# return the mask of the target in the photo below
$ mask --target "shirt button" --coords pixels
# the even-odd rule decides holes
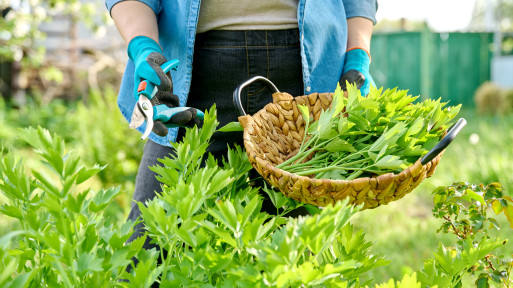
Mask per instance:
[[[311,91],[311,87],[309,86],[306,87],[306,92],[310,92]]]

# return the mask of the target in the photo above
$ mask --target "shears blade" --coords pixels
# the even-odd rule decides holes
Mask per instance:
[[[129,126],[131,128],[139,128],[145,120],[147,124],[145,130],[141,138],[143,140],[147,138],[151,132],[154,124],[153,119],[153,106],[150,100],[144,95],[140,95],[139,99],[136,104],[132,116]]]
[[[145,116],[144,115],[141,111],[138,104],[134,108],[133,112],[129,126],[129,128],[134,129],[138,128],[139,127],[143,124],[145,120]]]

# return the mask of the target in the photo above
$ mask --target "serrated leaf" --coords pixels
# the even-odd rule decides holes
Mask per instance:
[[[339,84],[340,83],[337,83],[337,87],[334,94],[333,93],[332,109],[334,108],[333,116],[338,116],[344,108],[345,106],[345,100],[344,93],[341,88]]]
[[[77,176],[76,183],[77,185],[82,183],[89,179],[104,169],[107,166],[100,166],[96,164],[93,168],[88,169],[84,167],[83,167],[77,172]]]
[[[202,221],[197,223],[216,235],[218,237],[219,241],[221,241],[225,242],[231,246],[237,248],[237,243],[234,238],[233,238],[231,233],[229,233],[225,230],[213,224],[212,222],[208,221]]]
[[[77,260],[76,268],[78,273],[83,276],[88,272],[93,271],[98,272],[103,270],[102,263],[103,259],[95,257],[95,255],[90,254],[86,253],[82,253]]]
[[[221,132],[241,132],[244,130],[242,126],[239,122],[230,122],[216,131]]]
[[[332,139],[338,136],[339,134],[337,130],[333,129],[329,129],[330,130],[326,130],[328,131],[324,133],[320,139],[325,140]]]
[[[230,201],[225,201],[217,200],[216,205],[217,209],[209,209],[209,213],[222,223],[224,225],[228,227],[232,232],[236,232],[240,229],[239,224],[237,220],[237,215],[233,205]]]
[[[225,270],[226,267],[232,263],[234,254],[232,253],[221,254],[216,252],[217,251],[211,251],[210,249],[206,251],[202,251],[206,254],[204,254],[204,259],[205,267],[212,273],[217,273],[217,272]]]
[[[298,271],[301,278],[301,282],[304,283],[310,284],[311,280],[312,281],[319,276],[321,272],[315,268],[311,262],[305,262],[298,267]]]
[[[196,247],[197,243],[196,237],[194,233],[194,231],[197,226],[196,222],[191,218],[187,218],[182,224],[179,228],[179,229],[175,230],[176,233],[179,238],[185,243],[191,247]]]
[[[513,207],[512,205],[508,205],[510,206],[504,208],[504,214],[505,214],[507,219],[509,223],[511,228],[513,229]]]
[[[498,201],[497,199],[492,201],[492,208],[495,214],[498,215],[503,212],[504,208],[501,204],[499,200]]]
[[[241,224],[242,228],[244,228],[246,224],[255,213],[258,208],[258,212],[260,209],[262,204],[261,201],[258,196],[254,196],[244,208],[244,210],[242,215]]]
[[[356,152],[357,150],[349,143],[347,141],[340,138],[335,138],[326,145],[325,148],[327,151],[334,152]]]
[[[130,251],[130,247],[129,246],[125,246],[114,250],[114,252],[112,256],[109,261],[110,269],[111,270],[113,270],[119,267],[126,267],[130,264],[132,260],[129,256]]]
[[[361,100],[360,103],[361,104],[363,108],[368,109],[372,109],[372,110],[381,108],[380,107],[380,103],[377,101],[372,99],[366,98],[365,98]]]
[[[468,189],[465,191],[468,196],[472,199],[478,201],[481,205],[486,206],[486,203],[483,196],[478,194],[474,191],[472,189]]]
[[[425,120],[424,118],[418,118],[413,122],[415,123],[411,124],[406,133],[407,136],[416,135],[421,131],[424,126]]]
[[[75,213],[80,213],[84,204],[86,198],[89,192],[89,190],[82,192],[75,196],[69,196],[66,202],[65,201],[65,206]]]
[[[309,122],[310,124],[310,113],[307,106],[303,105],[297,105],[299,111],[300,111],[304,121],[308,124]]]
[[[106,190],[102,189],[98,192],[97,192],[93,198],[92,202],[90,203],[89,208],[92,212],[96,212],[96,213],[102,210],[110,204],[116,196],[120,194],[121,192],[119,187],[113,187],[115,188],[110,188]]]
[[[388,148],[388,146],[386,143],[379,152],[374,160],[375,161],[379,161],[385,154]]]
[[[394,169],[392,170],[398,169],[402,169],[407,168],[403,161],[398,156],[390,155],[386,155],[376,162],[376,163],[372,165],[381,169]]]
[[[40,171],[32,170],[32,173],[37,180],[40,182],[36,184],[36,185],[45,191],[55,195],[60,195],[60,194],[59,190],[55,187],[54,179],[51,178],[51,176],[47,175],[47,173],[42,170]]]
[[[344,117],[340,117],[338,124],[338,130],[339,134],[344,134],[348,131],[354,126],[357,125],[346,118]]]
[[[5,250],[6,249],[8,248],[10,241],[13,238],[26,233],[26,231],[16,230],[18,231],[12,231],[0,237],[0,248]]]
[[[337,169],[336,169],[328,171],[326,174],[324,174],[322,178],[325,179],[341,180],[345,180],[346,178],[347,172],[348,174],[347,170]]]
[[[269,197],[275,208],[276,207],[278,209],[283,207],[284,205],[288,203],[289,199],[280,192],[275,191],[271,188],[266,187],[266,183],[264,183],[264,187],[263,190]]]
[[[435,107],[433,108],[433,112],[430,119],[429,120],[428,125],[428,129],[426,130],[430,131],[434,128],[435,124],[437,124],[440,119],[442,113],[441,110],[440,104],[441,103],[437,102]]]
[[[113,249],[117,249],[123,247],[125,242],[129,239],[132,233],[133,223],[132,221],[128,221],[124,223],[123,223],[119,229],[114,230],[114,233],[110,234],[109,236],[110,236],[108,241],[111,246]]]
[[[330,122],[332,117],[332,115],[329,110],[322,110],[320,116],[317,122],[316,134],[322,139],[326,139],[325,135],[331,128]]]
[[[348,118],[351,122],[355,123],[359,128],[360,129],[364,131],[368,129],[370,125],[370,123],[366,118],[362,116],[357,114],[351,113]]]
[[[0,213],[4,214],[4,215],[8,216],[22,220],[23,216],[21,211],[20,208],[13,206],[9,206],[11,205],[3,204],[0,209]]]

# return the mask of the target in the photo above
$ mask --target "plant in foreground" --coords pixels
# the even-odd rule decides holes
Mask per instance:
[[[490,235],[492,229],[500,229],[499,224],[496,219],[488,214],[491,209],[497,215],[504,213],[513,229],[513,199],[503,193],[500,183],[492,183],[486,186],[466,183],[454,183],[453,185],[438,188],[433,191],[435,208],[432,215],[444,221],[438,232],[454,234],[457,238],[454,246],[448,247],[440,243],[432,258],[425,260],[423,269],[410,275],[405,275],[401,281],[394,282],[392,279],[386,283],[376,286],[376,288],[400,288],[419,287],[458,288],[463,287],[465,278],[471,275],[475,278],[476,287],[490,287],[490,283],[494,283],[499,287],[511,287],[513,283],[511,276],[513,265],[513,259],[493,254],[494,250],[506,244],[508,239],[493,239]]]
[[[64,142],[60,137],[51,135],[47,130],[30,128],[19,131],[20,138],[29,143],[43,159],[44,169],[32,170],[28,174],[21,161],[17,161],[12,155],[3,155],[0,164],[0,190],[7,199],[0,209],[0,213],[18,220],[19,229],[8,233],[0,238],[1,262],[0,287],[111,287],[116,285],[132,257],[138,255],[144,241],[143,237],[127,247],[124,243],[130,235],[134,223],[128,222],[122,225],[115,225],[108,219],[104,219],[103,213],[108,205],[120,192],[119,188],[112,188],[95,192],[86,187],[85,182],[104,168],[97,165],[91,168],[85,167],[75,153],[66,152]]]
[[[189,129],[182,142],[174,144],[176,154],[161,160],[163,166],[153,167],[163,185],[163,192],[151,201],[139,204],[148,234],[161,249],[141,250],[146,235],[126,245],[134,223],[117,224],[105,218],[103,212],[120,192],[117,188],[96,191],[86,188],[88,180],[103,167],[86,168],[75,154],[66,151],[62,139],[41,128],[21,130],[20,137],[34,147],[47,168],[26,172],[22,162],[2,153],[0,164],[0,189],[7,200],[0,208],[0,213],[18,220],[20,228],[0,237],[0,287],[149,287],[156,281],[163,287],[363,287],[373,284],[366,274],[370,270],[387,263],[382,257],[370,254],[371,243],[367,242],[362,231],[355,231],[349,221],[359,208],[340,203],[321,209],[307,206],[314,215],[292,219],[283,216],[301,204],[269,189],[265,189],[279,212],[275,217],[260,211],[262,200],[257,188],[250,186],[247,173],[251,168],[246,155],[240,147],[230,148],[227,157],[219,163],[205,151],[217,125],[215,107],[206,113],[204,127]],[[511,224],[512,199],[502,194],[499,185],[482,186],[457,184],[435,190],[435,215],[449,221],[440,230],[455,233],[459,238],[456,247],[440,246],[434,257],[427,260],[422,271],[404,277],[400,282],[390,281],[375,287],[461,287],[462,279],[469,274],[476,274],[478,287],[487,287],[490,279],[507,287],[510,283],[511,261],[490,253],[505,241],[488,237],[488,230],[499,225],[488,215],[485,207],[491,207],[496,214],[504,212]],[[125,269],[129,264],[134,268],[128,273]],[[131,262],[137,256],[138,263]]]
[[[164,185],[162,194],[145,205],[139,205],[150,236],[160,245],[163,262],[160,282],[162,287],[237,287],[297,287],[303,285],[325,287],[357,287],[360,283],[360,276],[369,270],[385,263],[381,257],[368,255],[369,243],[365,241],[362,232],[354,232],[348,220],[358,210],[342,203],[325,208],[314,216],[291,219],[282,216],[300,204],[272,191],[268,191],[275,204],[283,212],[274,217],[260,211],[262,203],[258,190],[248,185],[247,174],[251,168],[246,155],[239,147],[229,150],[228,159],[220,166],[210,156],[201,167],[208,140],[215,129],[215,109],[205,114],[205,123],[201,131],[196,128],[189,130],[182,143],[174,144],[177,154],[161,161],[164,166],[153,168]]]
[[[457,241],[455,247],[445,247],[441,244],[435,256],[437,266],[444,272],[453,277],[438,277],[444,283],[450,279],[451,287],[461,287],[461,279],[467,273],[477,276],[476,287],[489,287],[490,280],[504,287],[510,287],[513,283],[511,276],[513,265],[513,259],[498,255],[491,254],[492,250],[506,244],[508,240],[492,239],[490,235],[492,231],[500,229],[498,221],[493,217],[488,215],[492,212],[497,216],[503,212],[513,230],[513,199],[504,193],[502,186],[498,183],[492,183],[486,186],[466,183],[454,183],[452,186],[438,188],[434,192],[434,203],[433,216],[445,220],[439,230],[444,233],[451,233],[457,236]],[[425,274],[424,280],[430,279],[433,275]]]

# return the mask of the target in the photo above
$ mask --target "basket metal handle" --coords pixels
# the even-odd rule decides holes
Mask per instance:
[[[453,125],[443,139],[433,148],[425,155],[421,158],[421,164],[424,165],[428,163],[433,159],[440,153],[453,141],[456,136],[467,123],[465,119],[464,118],[460,118],[457,123]]]
[[[253,83],[257,82],[261,82],[270,90],[274,93],[279,92],[279,91],[275,85],[268,79],[262,76],[256,76],[248,80],[239,85],[235,90],[233,94],[233,103],[236,108],[241,116],[243,116],[247,115],[245,112],[241,103],[241,97],[240,95],[242,90],[246,87]]]

